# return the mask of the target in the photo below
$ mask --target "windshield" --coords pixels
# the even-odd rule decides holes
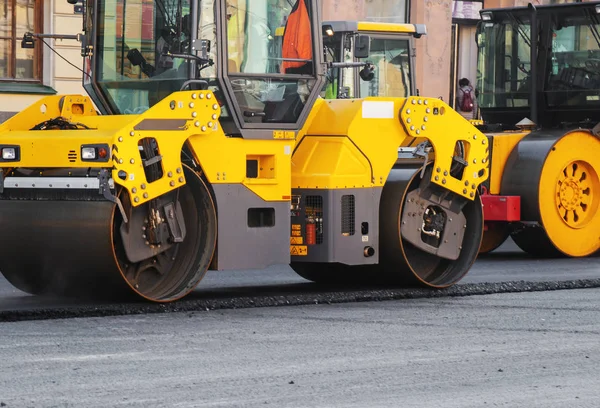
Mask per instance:
[[[412,89],[409,50],[409,39],[379,38],[371,34],[370,49],[369,57],[364,60],[373,64],[374,70],[374,78],[369,81],[362,80],[359,75],[360,68],[329,68],[327,75],[327,85],[321,95],[327,99],[379,96],[394,97],[405,97],[410,95]],[[335,35],[324,39],[325,52],[327,61],[338,62],[353,62],[354,33],[336,33]],[[359,85],[358,92],[354,91],[356,80]]]
[[[95,76],[100,89],[115,113],[141,113],[171,93],[180,90],[184,82],[190,78],[189,67],[189,60],[166,55],[170,53],[190,53],[190,0],[99,0],[98,5],[98,16],[96,38]],[[199,23],[199,31],[207,37],[206,32],[214,31],[214,13],[211,2],[204,2],[210,5],[209,10],[200,10],[203,17]]]
[[[500,108],[525,107],[529,106],[530,54],[530,27],[529,23],[513,16],[506,15],[506,21],[501,23],[483,23],[478,34],[479,48],[477,88],[479,92],[478,103],[481,108]]]
[[[324,88],[321,93],[321,96],[326,99],[351,98],[357,97],[354,91],[355,69],[347,68],[328,68],[326,76],[326,83]],[[341,32],[337,32],[332,36],[325,36],[323,42],[324,42],[325,58],[326,62],[344,62],[349,63],[353,62],[353,55],[352,50],[354,46],[354,37],[352,33]]]
[[[512,108],[527,109],[530,105],[531,78],[537,78],[539,92],[538,109],[561,112],[568,108],[572,110],[591,109],[595,111],[600,104],[600,28],[598,16],[589,8],[577,8],[573,7],[560,9],[554,8],[540,9],[537,16],[539,24],[539,38],[532,39],[537,48],[537,73],[532,73],[530,61],[531,31],[528,13],[521,12],[515,13],[494,11],[494,21],[482,21],[478,31],[477,39],[479,48],[477,88],[479,92],[478,101],[481,109],[494,108],[508,112]]]
[[[294,123],[298,121],[314,85],[314,69],[313,56],[314,48],[312,32],[311,5],[308,0],[280,0],[258,1],[227,0],[226,24],[227,38],[227,73],[231,82],[232,90],[244,122],[249,124],[272,123]]]
[[[411,84],[409,48],[409,39],[374,38],[371,41],[369,61],[374,64],[375,68],[373,81],[361,81],[361,97],[374,96],[401,97],[406,97],[410,94]]]
[[[555,107],[562,106],[571,106],[600,105],[600,41],[598,19],[593,15],[594,22],[591,18],[583,17],[565,17],[557,21],[552,32],[550,60],[550,67],[545,89],[549,106]]]

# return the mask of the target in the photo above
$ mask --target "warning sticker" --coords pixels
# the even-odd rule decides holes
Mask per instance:
[[[307,256],[308,252],[308,250],[307,246],[290,245],[290,255],[303,256]]]
[[[301,230],[301,225],[299,224],[292,224],[292,230],[297,231]]]
[[[291,231],[291,235],[294,237],[301,237],[302,233],[302,231],[298,231],[295,230]]]
[[[303,237],[299,236],[294,236],[290,237],[290,244],[293,245],[302,245],[303,243]]]

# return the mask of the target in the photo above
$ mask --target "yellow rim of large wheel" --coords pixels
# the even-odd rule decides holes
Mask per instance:
[[[598,210],[600,199],[600,183],[597,171],[600,167],[600,141],[589,133],[585,132],[572,132],[561,138],[552,148],[547,157],[543,167],[539,183],[539,206],[542,224],[550,240],[561,252],[571,256],[587,256],[600,249],[600,214]]]

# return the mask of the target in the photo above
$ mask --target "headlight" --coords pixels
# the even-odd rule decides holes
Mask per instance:
[[[5,160],[15,160],[16,158],[16,149],[13,147],[6,147],[2,149],[2,159]]]
[[[82,160],[95,160],[96,158],[96,148],[94,147],[83,147],[81,152],[81,156]]]
[[[482,20],[487,21],[491,21],[492,19],[492,13],[490,12],[481,12],[481,16]]]
[[[20,161],[20,147],[16,145],[0,145],[0,162],[13,162]]]
[[[87,145],[81,145],[81,161],[108,162],[110,158],[110,149],[108,145],[104,144],[99,144]]]

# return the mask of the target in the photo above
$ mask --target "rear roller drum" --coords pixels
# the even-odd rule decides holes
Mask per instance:
[[[480,254],[485,254],[489,253],[493,251],[502,245],[508,238],[510,236],[511,228],[509,224],[504,222],[486,222],[485,224],[482,242],[479,251]]]
[[[600,166],[600,141],[588,131],[578,130],[566,134],[535,132],[525,137],[517,146],[509,157],[503,177],[501,192],[504,195],[521,195],[522,220],[536,222],[538,226],[528,226],[513,234],[514,241],[521,249],[535,256],[549,256],[564,255],[574,257],[584,257],[592,254],[600,249],[600,185],[598,173]]]
[[[431,217],[446,221],[447,229],[440,234],[443,241],[448,241],[444,246],[440,246],[438,254],[424,251],[419,245],[426,245],[431,251],[438,239],[433,229],[428,230],[429,235],[420,233],[415,236],[402,231],[403,228],[416,228],[427,224],[425,211],[430,209],[426,205],[421,215],[414,217],[411,211],[420,181],[420,168],[410,167],[401,167],[393,169],[382,192],[380,211],[380,243],[379,264],[354,266],[338,264],[297,262],[291,265],[295,272],[306,279],[319,283],[334,284],[377,284],[411,286],[422,286],[434,288],[443,288],[451,286],[461,280],[468,271],[476,258],[483,234],[483,213],[479,196],[472,202],[467,202],[457,216],[436,207],[437,213]],[[458,237],[453,241],[452,237],[463,233],[454,234],[453,225],[460,220],[460,228],[465,231],[461,242]],[[443,253],[447,255],[454,251],[454,255],[450,258],[439,256]]]
[[[212,259],[216,243],[216,214],[213,201],[206,185],[194,171],[185,166],[186,186],[134,209],[130,204],[127,192],[123,189],[120,195],[129,223],[124,223],[120,212],[112,202],[102,201],[63,200],[59,201],[31,200],[0,200],[0,223],[8,227],[14,234],[2,234],[0,245],[0,271],[15,287],[28,293],[111,299],[129,297],[134,293],[150,301],[161,302],[173,301],[186,295],[196,286],[205,274]]]
[[[547,258],[562,257],[563,255],[551,242],[543,228],[539,227],[527,227],[514,231],[511,236],[516,245],[522,250],[528,254],[538,258]]]
[[[347,284],[351,285],[358,284],[371,284],[376,282],[368,272],[368,268],[377,269],[375,265],[368,265],[352,266],[335,263],[294,262],[290,266],[297,274],[303,278],[316,283],[330,285],[342,285]]]
[[[415,285],[436,288],[446,288],[459,282],[468,272],[477,256],[483,233],[483,211],[479,194],[471,201],[455,196],[454,200],[464,200],[462,208],[457,214],[427,202],[417,194],[421,185],[420,172],[410,168],[394,168],[391,173],[384,188],[381,200],[380,217],[380,242],[381,246],[380,265],[384,274],[392,281],[411,286]],[[430,179],[430,171],[424,175],[424,180]]]

